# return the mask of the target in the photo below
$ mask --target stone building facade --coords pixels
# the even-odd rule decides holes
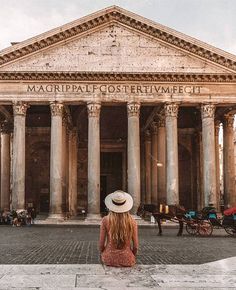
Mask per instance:
[[[4,49],[0,53],[0,110],[1,134],[1,208],[24,208],[31,204],[40,212],[49,212],[51,217],[57,217],[67,212],[75,216],[79,208],[85,208],[90,216],[96,215],[104,210],[104,196],[117,189],[128,191],[134,198],[134,213],[141,202],[152,203],[182,204],[187,208],[197,209],[212,203],[218,207],[220,202],[219,125],[223,122],[224,154],[224,202],[227,207],[236,204],[234,180],[234,167],[233,118],[236,107],[236,56],[223,51],[118,7],[113,6]]]
[[[235,183],[236,181],[236,129],[234,124],[234,157],[235,171]]]

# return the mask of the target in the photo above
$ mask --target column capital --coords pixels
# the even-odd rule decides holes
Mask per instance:
[[[101,103],[99,102],[88,102],[87,105],[88,117],[99,117],[101,109]]]
[[[13,124],[9,122],[4,122],[0,123],[0,130],[2,134],[9,134],[13,132]]]
[[[140,103],[138,102],[129,102],[128,101],[127,106],[128,117],[132,117],[134,116],[139,117],[140,113]]]
[[[166,103],[164,107],[165,115],[165,117],[173,117],[177,118],[178,116],[178,111],[179,105],[175,103]]]
[[[226,128],[232,128],[233,130],[234,118],[234,114],[228,113],[230,114],[225,114],[224,117],[224,121],[223,121],[225,129]]]
[[[151,132],[154,136],[155,135],[158,133],[158,122],[155,122],[155,121],[151,123]]]
[[[54,116],[63,116],[64,109],[64,105],[62,103],[56,102],[50,102],[51,115]]]
[[[21,115],[25,116],[26,114],[27,108],[30,106],[25,102],[20,101],[17,101],[13,102],[13,110],[14,116],[17,115]]]
[[[202,119],[209,118],[214,118],[215,109],[215,105],[213,104],[202,104],[201,107],[201,113]]]
[[[145,141],[151,141],[151,134],[149,129],[148,128],[145,132],[145,136],[143,137],[145,137]]]

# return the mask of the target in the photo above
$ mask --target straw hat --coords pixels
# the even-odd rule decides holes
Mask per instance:
[[[116,191],[106,196],[105,200],[105,204],[108,209],[113,212],[120,213],[128,212],[133,206],[133,199],[131,195],[123,191],[119,190]]]

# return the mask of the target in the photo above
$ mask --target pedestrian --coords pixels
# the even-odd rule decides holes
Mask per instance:
[[[109,214],[102,219],[100,230],[100,236],[99,247],[101,254],[101,259],[104,264],[108,266],[121,267],[129,267],[133,266],[136,262],[136,256],[138,248],[138,236],[137,223],[132,217],[129,212],[133,206],[133,201],[132,197],[128,193],[118,190],[108,195],[105,199],[105,205],[109,210]]]
[[[32,207],[31,212],[31,223],[34,224],[34,221],[36,217],[36,212],[34,207]]]

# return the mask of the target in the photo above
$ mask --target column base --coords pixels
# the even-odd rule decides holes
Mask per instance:
[[[59,220],[64,219],[64,214],[62,213],[56,213],[58,214],[54,213],[50,213],[47,218],[48,219],[56,219],[54,220],[58,219]]]
[[[102,219],[100,214],[87,214],[85,221],[98,221],[98,222],[102,220],[100,219]]]
[[[131,214],[132,218],[135,220],[141,220],[143,219],[139,216],[135,214]]]

